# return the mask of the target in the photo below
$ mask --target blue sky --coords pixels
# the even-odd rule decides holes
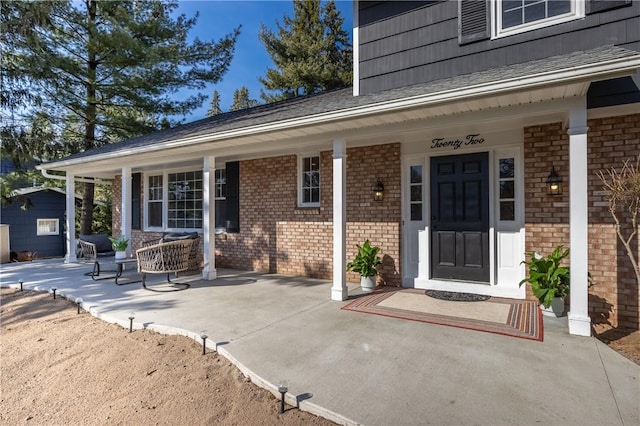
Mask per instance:
[[[233,99],[233,92],[244,85],[248,87],[251,98],[260,100],[261,85],[257,78],[263,76],[272,64],[270,59],[258,37],[261,23],[270,28],[276,28],[276,20],[282,23],[283,14],[293,15],[292,1],[258,0],[247,1],[243,0],[189,0],[180,2],[176,13],[183,13],[189,18],[199,11],[199,17],[196,25],[190,33],[190,37],[197,37],[203,40],[217,40],[238,26],[242,25],[241,33],[237,41],[235,53],[230,68],[220,83],[208,85],[204,92],[208,97],[203,106],[186,117],[186,123],[204,118],[209,106],[213,90],[217,89],[220,94],[222,111],[228,111]],[[352,31],[352,1],[336,1],[337,7],[345,21],[344,26],[351,39]],[[186,92],[180,92],[176,96],[185,96]]]

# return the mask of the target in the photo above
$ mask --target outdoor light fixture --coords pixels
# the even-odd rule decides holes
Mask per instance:
[[[132,331],[133,321],[135,317],[135,313],[133,312],[131,312],[128,318],[130,321],[129,333],[133,332]]]
[[[552,165],[552,170],[548,177],[546,181],[547,187],[547,194],[553,196],[562,195],[562,178],[556,172],[554,167]]]
[[[77,314],[80,314],[80,307],[83,300],[81,297],[79,297],[75,299],[75,302],[77,306]]]
[[[23,290],[23,280],[19,280],[20,288],[21,293]]]
[[[283,380],[279,382],[278,387],[278,391],[279,391],[281,395],[280,412],[281,414],[284,413],[285,401],[285,394],[287,393],[288,389],[288,384],[286,380]]]
[[[207,330],[202,330],[200,334],[200,336],[202,340],[202,346],[203,344],[202,350],[202,354],[205,355],[206,353],[206,340],[208,337]]]
[[[374,200],[377,201],[381,201],[383,200],[384,186],[381,180],[382,179],[377,179],[376,185],[373,188],[374,196]]]
[[[53,299],[56,299],[56,293],[57,289],[56,287],[52,287],[51,290],[51,291],[53,294]]]

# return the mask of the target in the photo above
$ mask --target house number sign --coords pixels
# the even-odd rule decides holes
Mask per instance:
[[[456,150],[464,146],[480,145],[484,143],[485,139],[478,134],[468,134],[465,138],[461,139],[456,139],[434,138],[431,143],[430,149],[448,148],[452,148]]]

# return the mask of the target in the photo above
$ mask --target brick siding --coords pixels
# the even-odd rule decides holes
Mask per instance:
[[[637,329],[640,323],[638,284],[630,261],[624,248],[616,236],[615,228],[597,172],[613,167],[620,168],[624,159],[632,159],[640,153],[640,113],[626,116],[589,120],[588,147],[588,170],[589,248],[588,269],[592,276],[592,285],[589,290],[589,313],[593,322]],[[525,182],[526,204],[525,208],[526,236],[526,250],[547,254],[556,246],[562,244],[569,248],[569,138],[561,122],[524,128]],[[563,177],[563,195],[553,197],[546,195],[545,181],[552,167]],[[634,244],[635,255],[638,259],[637,237]]]

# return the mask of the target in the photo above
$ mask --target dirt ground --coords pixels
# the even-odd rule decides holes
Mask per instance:
[[[40,293],[1,289],[0,298],[0,424],[13,425],[101,425],[124,424],[147,425],[329,425],[334,423],[289,406],[280,414],[280,402],[270,393],[257,387],[226,359],[208,349],[206,355],[202,355],[202,345],[184,336],[166,336],[147,330],[135,330],[132,334],[122,327],[96,319],[83,310],[78,316],[75,304],[67,300]]]
[[[67,300],[40,293],[2,289],[0,295],[0,424],[57,425],[67,424],[84,425],[134,424],[139,425],[328,425],[332,422],[288,406],[283,414],[279,414],[279,401],[270,393],[254,385],[227,360],[210,350],[203,357],[202,346],[193,340],[180,336],[166,336],[147,330],[135,330],[132,334],[122,327],[101,321],[82,311],[78,316],[76,306]],[[600,339],[625,356],[640,364],[640,333],[595,326]]]

